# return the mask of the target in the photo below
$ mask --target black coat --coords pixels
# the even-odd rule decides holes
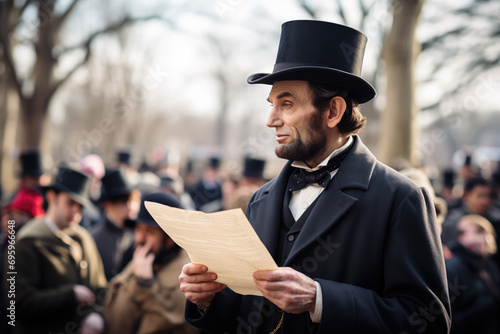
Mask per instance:
[[[308,312],[296,315],[286,313],[280,333],[423,333],[448,333],[450,325],[450,313],[444,263],[432,205],[427,194],[414,183],[376,160],[358,137],[353,148],[328,186],[318,199],[308,219],[295,240],[284,264],[302,272],[320,283],[323,297],[323,310],[320,324],[312,324]],[[238,295],[227,289],[217,295],[202,317],[194,304],[187,303],[186,316],[191,323],[212,333],[269,333],[279,322],[279,312],[261,297]],[[247,210],[247,215],[255,230],[276,261],[279,230],[286,187],[292,168],[289,161],[278,177],[261,188],[252,198]]]
[[[109,219],[105,218],[97,225],[92,228],[90,232],[95,241],[102,260],[107,280],[109,281],[116,275],[123,270],[132,258],[134,247],[134,233],[132,229],[126,227],[120,228],[114,225]]]
[[[451,333],[456,334],[464,333],[465,334],[496,334],[500,333],[500,300],[496,300],[492,292],[486,283],[479,275],[479,271],[484,269],[489,275],[499,291],[500,289],[500,279],[498,269],[495,262],[490,259],[485,259],[469,251],[458,242],[451,250],[453,254],[452,258],[446,261],[446,265],[452,310],[452,322]]]
[[[77,302],[73,288],[75,284],[85,285],[96,294],[96,302],[102,304],[107,283],[99,254],[93,239],[83,227],[77,225],[69,228],[65,232],[75,236],[82,249],[82,262],[77,264],[71,254],[69,246],[53,233],[47,226],[43,219],[34,219],[27,223],[16,237],[16,297],[16,325],[13,332],[17,334],[78,332],[81,320],[90,313],[100,309],[98,305],[92,308],[84,307]]]

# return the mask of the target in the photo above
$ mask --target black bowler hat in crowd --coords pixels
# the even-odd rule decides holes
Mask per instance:
[[[20,171],[19,173],[20,177],[31,176],[37,177],[42,175],[43,172],[40,153],[37,151],[27,151],[20,154],[19,158],[20,166]]]
[[[245,157],[244,166],[243,176],[245,177],[254,178],[263,178],[263,176],[265,165],[265,160],[252,158],[248,157]]]
[[[137,223],[142,223],[151,226],[155,227],[160,228],[160,227],[153,218],[148,211],[145,206],[145,201],[153,202],[165,205],[176,208],[182,208],[179,202],[171,195],[165,192],[153,192],[155,193],[144,194],[141,199],[141,204],[139,212],[136,219],[132,220],[127,220],[126,224],[133,227]]]
[[[119,197],[124,196],[130,195],[133,190],[128,183],[122,171],[120,170],[107,170],[105,176],[101,180],[101,184],[102,182],[100,201],[108,200]]]
[[[59,168],[53,184],[42,188],[45,193],[47,190],[54,189],[63,192],[69,195],[69,197],[78,203],[86,207],[92,206],[89,199],[89,194],[90,180],[89,176],[85,174],[73,169],[66,166],[60,166]]]
[[[286,21],[282,26],[281,35],[275,66],[272,73],[259,73],[249,76],[247,80],[248,84],[272,84],[276,81],[293,80],[300,80],[323,84],[333,88],[347,90],[350,96],[359,103],[367,102],[375,97],[376,91],[368,82],[361,78],[361,72],[364,53],[367,37],[361,32],[349,27],[329,22],[309,20]]]

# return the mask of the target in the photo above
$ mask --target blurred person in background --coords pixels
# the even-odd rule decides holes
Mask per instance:
[[[35,189],[27,187],[22,187],[12,201],[3,206],[0,215],[1,226],[0,243],[0,276],[2,279],[0,286],[2,293],[0,300],[0,316],[4,319],[8,319],[6,311],[7,307],[5,294],[3,293],[7,276],[4,273],[4,264],[7,261],[9,240],[9,233],[16,235],[19,231],[30,219],[42,217],[45,213],[42,207],[43,203],[43,196]],[[13,327],[9,325],[4,320],[0,325],[0,332],[5,334],[12,333]],[[12,228],[13,232],[8,231]]]
[[[81,171],[91,176],[89,196],[92,204],[83,208],[81,225],[89,230],[102,219],[102,214],[97,203],[101,193],[101,180],[105,173],[105,167],[101,157],[96,154],[90,154],[79,160]]]
[[[463,197],[462,198],[462,206],[450,210],[443,224],[442,242],[449,247],[457,240],[458,232],[457,223],[464,215],[474,214],[482,216],[488,220],[493,226],[496,231],[497,235],[500,231],[500,210],[493,206],[493,191],[491,183],[486,179],[479,177],[475,177],[468,180],[465,184]],[[496,256],[497,263],[500,265],[498,261],[498,256]]]
[[[244,167],[242,177],[239,181],[239,186],[256,185],[254,186],[260,187],[269,181],[264,178],[264,172],[266,164],[266,160],[249,157],[245,157],[244,162]]]
[[[189,257],[158,225],[146,209],[144,202],[149,201],[158,203],[172,207],[180,208],[180,204],[172,195],[161,192],[155,192],[143,196],[139,213],[137,217],[133,222],[135,226],[135,249],[132,260],[122,273],[116,276],[110,283],[104,308],[104,314],[106,325],[106,333],[115,334],[174,333],[178,334],[199,333],[197,329],[188,324],[184,317],[185,298],[179,287],[178,277],[184,264],[189,263]]]
[[[37,151],[27,151],[21,153],[19,157],[20,167],[20,184],[19,188],[28,187],[39,191],[41,177],[44,172],[42,167],[42,163],[40,153]]]
[[[195,210],[195,205],[191,197],[184,189],[184,183],[182,177],[178,174],[170,170],[171,171],[165,171],[160,174],[160,188],[161,190],[173,195],[180,203],[182,208],[189,210]]]
[[[127,182],[123,174],[123,170],[108,170],[101,181],[102,185],[101,195],[99,201],[103,209],[103,214],[104,218],[90,230],[90,232],[95,241],[103,262],[106,277],[108,281],[121,271],[128,263],[131,259],[131,251],[133,247],[134,240],[133,230],[125,226],[125,222],[133,217],[132,206],[132,194],[134,190]]]
[[[474,166],[472,162],[472,156],[471,154],[467,154],[464,159],[464,161],[459,171],[459,175],[463,183],[466,184],[468,180],[473,179],[471,178],[476,178],[480,175],[478,167]]]
[[[399,172],[412,180],[418,185],[427,189],[430,196],[434,205],[436,216],[436,220],[439,234],[443,233],[442,232],[442,225],[444,221],[447,214],[447,204],[445,200],[435,194],[435,191],[428,177],[422,170],[414,168],[405,168]],[[451,253],[448,247],[442,244],[443,254],[445,259],[449,258],[451,257]]]
[[[445,199],[448,209],[452,209],[461,206],[462,202],[461,198],[456,194],[455,185],[456,172],[452,168],[446,169],[442,172],[442,184],[441,189],[438,195],[444,199]]]
[[[495,262],[491,260],[491,255],[497,252],[494,229],[487,219],[479,215],[466,215],[460,219],[457,226],[458,230],[457,239],[451,249],[453,256],[446,263],[447,274],[452,311],[452,321],[451,334],[457,334],[500,334],[500,275],[498,267]]]
[[[94,241],[90,234],[78,224],[81,218],[82,206],[89,204],[88,193],[89,179],[87,175],[65,166],[60,166],[54,182],[44,189],[47,206],[46,214],[41,218],[33,219],[25,225],[16,237],[16,325],[13,333],[57,333],[70,331],[85,333],[103,333],[104,322],[99,310],[100,296],[107,285],[100,256]]]
[[[252,195],[262,186],[268,181],[263,177],[266,161],[262,159],[256,159],[248,156],[244,158],[244,168],[242,174],[242,176],[235,185],[235,187],[231,192],[227,191],[228,187],[226,184],[225,197],[226,208],[229,209],[241,208],[244,213]]]
[[[220,182],[218,173],[220,165],[220,159],[217,157],[212,157],[207,166],[205,166],[201,180],[199,181],[191,188],[189,193],[195,205],[196,210],[209,213],[219,211],[223,209],[223,198],[221,180]]]

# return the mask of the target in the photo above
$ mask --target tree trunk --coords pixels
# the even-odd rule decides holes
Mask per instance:
[[[38,15],[39,19],[38,40],[36,46],[36,52],[37,56],[34,68],[34,90],[32,96],[23,95],[21,103],[22,104],[20,122],[21,122],[20,135],[20,147],[21,151],[32,150],[40,150],[45,120],[48,112],[48,105],[51,98],[51,89],[53,86],[53,71],[55,60],[52,56],[56,31],[55,26],[56,22],[54,18],[54,1],[50,0],[41,0],[39,3]]]
[[[415,121],[418,111],[415,101],[415,63],[419,50],[419,46],[415,38],[415,33],[421,9],[425,0],[393,0],[393,22],[391,30],[385,39],[382,52],[382,56],[385,62],[387,79],[386,100],[386,105],[382,116],[380,144],[380,159],[384,162],[390,164],[398,164],[402,159],[406,161],[417,167],[419,163],[418,152],[416,148],[417,134]]]

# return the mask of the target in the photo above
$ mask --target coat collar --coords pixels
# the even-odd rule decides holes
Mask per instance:
[[[376,159],[356,135],[354,146],[328,187],[319,198],[310,216],[307,223],[299,234],[284,265],[289,264],[291,260],[305,248],[316,241],[320,242],[321,235],[338,223],[343,215],[357,202],[357,198],[343,191],[350,188],[357,188],[365,191],[368,187],[376,164]],[[276,254],[277,241],[279,236],[279,224],[282,218],[282,207],[289,177],[293,170],[289,161],[283,169],[278,177],[263,187],[259,199],[250,205],[250,219],[257,234],[272,255]],[[330,212],[326,216],[325,212]]]

